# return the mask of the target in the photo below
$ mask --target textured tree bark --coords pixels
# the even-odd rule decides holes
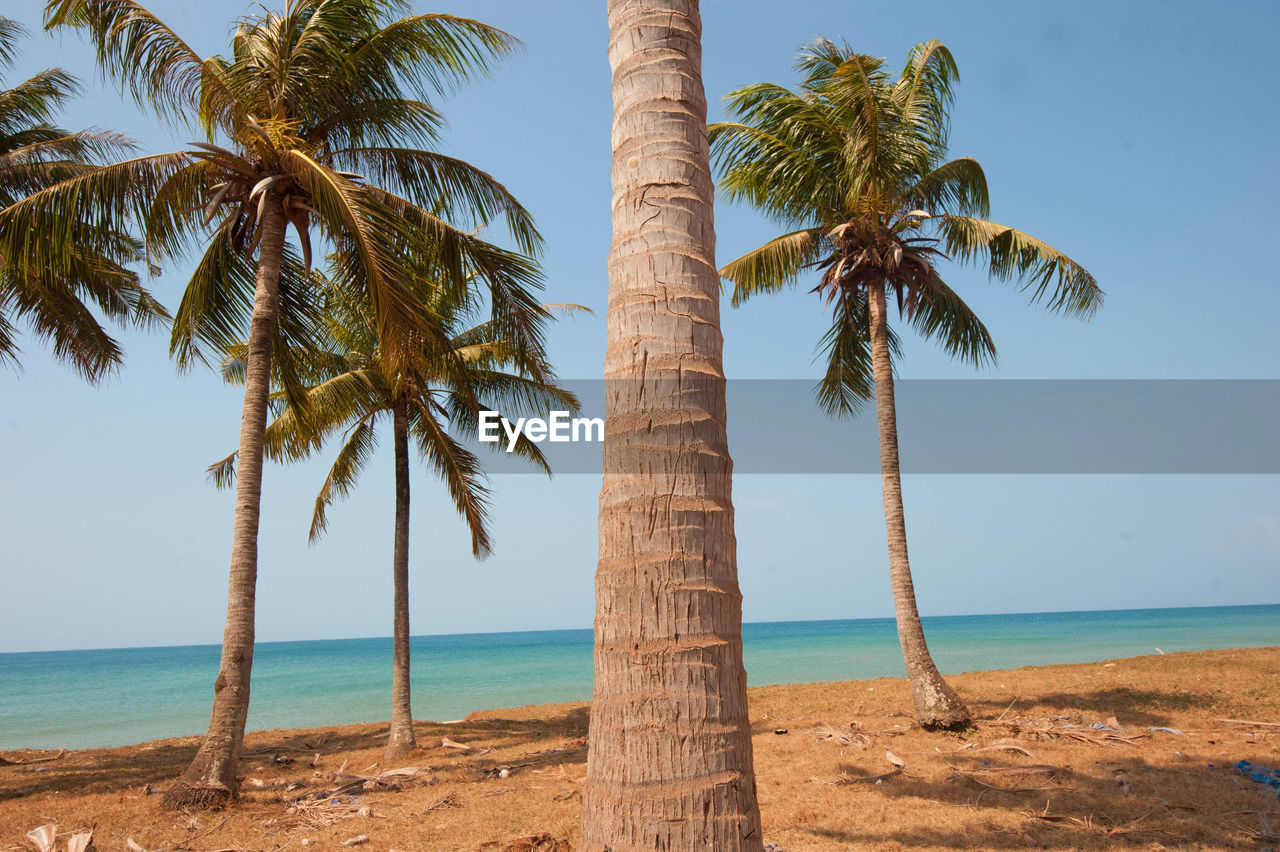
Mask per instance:
[[[605,369],[607,390],[603,488],[600,496],[598,569],[596,574],[595,673],[581,849],[614,852],[669,850],[758,850],[762,849],[741,646],[741,598],[737,578],[729,454],[726,443],[724,384],[704,91],[701,80],[701,24],[696,0],[609,0],[610,59],[613,70],[613,228]]]
[[[928,650],[916,602],[909,564],[902,496],[893,376],[889,349],[885,287],[881,285],[869,288],[870,338],[882,472],[882,487],[890,566],[890,576],[899,638],[919,721],[927,729],[960,729],[970,726],[970,714],[965,704],[941,676]]]
[[[257,552],[263,459],[263,438],[267,420],[272,352],[277,320],[278,283],[287,223],[278,197],[265,207],[248,347],[245,390],[238,448],[235,507],[226,622],[209,729],[196,755],[182,777],[168,788],[162,802],[171,809],[222,807],[238,791],[237,771],[249,704],[250,678],[254,647]]]
[[[416,748],[411,709],[408,572],[410,493],[407,404],[402,395],[393,406],[393,419],[395,466],[395,533],[393,559],[394,602],[393,607],[393,687],[390,733],[385,755],[388,760],[403,756]]]

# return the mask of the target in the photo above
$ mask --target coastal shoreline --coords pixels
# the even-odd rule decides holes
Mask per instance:
[[[1106,849],[1120,837],[1203,848],[1239,848],[1260,825],[1234,812],[1280,813],[1280,800],[1232,768],[1239,761],[1280,767],[1280,715],[1274,706],[1274,684],[1280,681],[1280,646],[1153,655],[1096,662],[965,673],[951,679],[982,721],[970,734],[931,734],[914,727],[906,682],[899,678],[754,687],[749,690],[759,789],[767,837],[787,850],[860,848],[1026,847],[1028,837],[1040,845]],[[200,817],[189,831],[189,818],[160,810],[157,792],[178,775],[199,742],[198,736],[161,740],[120,748],[76,750],[47,762],[0,766],[0,846],[22,846],[25,833],[52,820],[62,833],[93,826],[98,850],[125,849],[129,838],[148,849],[185,844],[185,848],[268,850],[305,838],[327,849],[364,834],[373,848],[486,849],[571,848],[576,838],[586,751],[587,702],[479,711],[457,722],[415,722],[420,749],[399,762],[382,764],[387,722],[252,732],[247,736],[242,800],[221,815]],[[58,752],[4,751],[10,761],[49,758]],[[344,786],[352,787],[328,805],[316,798]],[[899,756],[906,767],[898,774],[885,752]],[[419,771],[382,776],[390,769]]]
[[[219,673],[219,645],[72,651],[0,655],[0,752],[16,748],[84,748],[117,747],[204,732],[209,718],[210,685]],[[926,617],[925,631],[943,673],[1095,661],[1153,653],[1280,645],[1280,605]],[[591,629],[413,637],[413,707],[419,719],[457,719],[486,708],[582,701],[592,696],[592,633]],[[387,717],[391,683],[391,639],[377,638],[258,643],[255,650],[252,700],[247,719],[249,730],[302,729],[375,721]],[[749,687],[779,684],[828,682],[902,676],[904,663],[893,618],[851,620],[747,623],[742,632]]]

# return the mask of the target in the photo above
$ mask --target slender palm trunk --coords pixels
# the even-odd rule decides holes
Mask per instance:
[[[255,292],[248,347],[246,378],[238,449],[235,508],[227,609],[219,675],[215,682],[210,725],[204,741],[182,778],[174,782],[164,796],[164,804],[173,809],[222,807],[238,790],[237,770],[249,704],[255,626],[254,621],[264,431],[266,426],[272,353],[277,320],[278,287],[286,224],[280,203],[269,203],[263,218]]]
[[[581,850],[620,852],[761,850],[762,846],[741,646],[741,598],[737,578],[729,454],[726,441],[724,385],[705,100],[701,79],[701,24],[696,0],[609,0],[610,58],[613,71],[613,228],[605,369],[607,392],[603,488],[600,496],[598,569],[596,574],[595,673]]]
[[[389,739],[385,754],[387,760],[403,756],[416,748],[411,709],[408,572],[410,504],[407,401],[402,394],[393,406],[393,420],[395,463],[395,524],[393,562],[394,601],[393,606],[393,668],[392,711]]]
[[[965,704],[941,676],[928,650],[917,606],[909,564],[901,486],[893,376],[889,350],[885,287],[871,286],[869,294],[870,338],[881,458],[883,499],[887,533],[891,583],[899,638],[919,720],[923,727],[933,729],[960,729],[969,726],[970,714]]]

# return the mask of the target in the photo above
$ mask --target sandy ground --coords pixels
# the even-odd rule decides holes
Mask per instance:
[[[786,851],[847,849],[1280,849],[1280,792],[1250,780],[1234,768],[1238,761],[1280,768],[1280,648],[1153,655],[1109,662],[964,674],[950,679],[983,721],[969,734],[931,734],[914,727],[906,682],[896,679],[752,688],[751,711],[765,839]],[[76,831],[91,830],[97,849],[282,852],[342,850],[344,842],[364,837],[356,852],[432,850],[571,850],[577,838],[586,752],[587,704],[563,704],[476,713],[457,724],[418,723],[419,750],[390,766],[380,763],[386,724],[252,733],[248,738],[243,798],[226,812],[188,815],[164,812],[158,794],[195,753],[196,738],[166,740],[127,748],[77,751],[47,762],[0,766],[0,849],[29,850],[28,830],[56,822],[58,851]],[[8,752],[8,761],[53,757],[47,752]]]

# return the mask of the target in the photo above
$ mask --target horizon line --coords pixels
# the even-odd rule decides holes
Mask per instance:
[[[1127,612],[1155,612],[1175,610],[1260,608],[1280,606],[1280,601],[1268,603],[1196,605],[1150,607],[1126,607],[1080,610],[1043,610],[1012,612],[976,612],[921,615],[922,621],[950,618],[1048,615],[1082,615]],[[221,647],[220,643],[197,643],[56,649],[17,651],[0,651],[0,657],[12,655],[74,653],[102,651],[158,650]],[[592,631],[592,626],[493,631],[480,631],[411,635],[410,639],[508,635],[578,631]],[[792,619],[743,622],[743,626],[787,624],[895,621],[895,615],[871,617],[824,619]],[[386,640],[393,638],[389,635],[318,638],[320,639],[288,639],[255,641],[255,647],[264,645],[351,641]]]

